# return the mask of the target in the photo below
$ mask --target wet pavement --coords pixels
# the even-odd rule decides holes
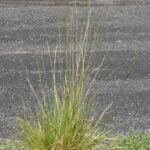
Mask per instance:
[[[150,119],[150,36],[150,6],[148,0],[142,1],[138,0],[134,1],[120,1],[114,1],[111,6],[106,0],[104,4],[99,0],[96,1],[101,5],[91,6],[92,14],[92,20],[91,35],[89,38],[91,47],[95,50],[97,63],[101,61],[103,57],[107,55],[105,62],[97,78],[92,90],[99,88],[102,90],[96,100],[97,110],[94,116],[98,116],[113,100],[113,105],[110,110],[106,113],[105,120],[109,127],[115,127],[119,125],[117,129],[118,132],[126,132],[130,129],[140,129],[149,131]],[[36,102],[26,80],[27,78],[26,68],[29,71],[30,79],[36,91],[40,91],[39,71],[41,73],[43,81],[45,76],[41,65],[43,58],[46,70],[47,83],[50,85],[51,71],[48,64],[47,47],[47,39],[51,50],[54,50],[58,39],[58,27],[60,27],[62,46],[66,45],[64,35],[68,28],[70,22],[66,18],[72,13],[73,7],[69,6],[64,6],[58,1],[57,5],[45,6],[46,0],[42,4],[38,2],[34,5],[35,1],[26,2],[20,1],[20,4],[16,1],[11,0],[8,4],[6,1],[0,1],[0,14],[0,121],[0,137],[10,137],[14,135],[13,126],[16,116],[21,113],[22,105],[21,95],[25,95],[27,101],[29,106],[34,107]],[[75,15],[78,34],[80,31],[81,27],[86,25],[88,15],[88,8],[80,6],[75,11]],[[105,77],[111,75],[111,77],[107,78]],[[94,38],[96,34],[96,41]],[[115,73],[111,74],[113,70]]]

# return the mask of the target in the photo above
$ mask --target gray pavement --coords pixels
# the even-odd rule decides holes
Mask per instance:
[[[92,6],[92,21],[93,25],[91,29],[90,45],[95,51],[96,55],[96,59],[99,63],[104,56],[107,55],[105,62],[96,80],[92,90],[99,88],[102,90],[96,100],[97,110],[94,116],[98,116],[108,105],[112,101],[114,102],[112,107],[106,114],[104,119],[108,127],[115,127],[121,125],[115,130],[118,132],[126,132],[132,129],[150,130],[150,68],[150,5],[148,5],[148,1],[131,1],[119,1],[111,4],[112,6],[105,2],[105,6],[99,5],[98,7]],[[44,74],[41,66],[37,66],[42,63],[42,58],[44,57],[47,79],[49,82],[51,77],[51,71],[48,64],[47,49],[47,39],[52,50],[55,49],[58,38],[57,29],[58,21],[59,19],[59,25],[62,35],[62,46],[65,46],[65,42],[64,35],[68,28],[70,22],[67,19],[68,14],[72,11],[73,7],[68,7],[60,5],[54,6],[45,6],[41,4],[34,5],[29,4],[24,7],[20,4],[12,2],[14,4],[7,3],[7,7],[0,7],[0,121],[0,137],[12,137],[15,133],[13,126],[15,118],[22,110],[22,103],[20,95],[25,95],[29,106],[33,107],[36,102],[26,80],[27,76],[25,69],[28,68],[31,81],[36,91],[40,92],[39,69],[42,75],[42,79],[44,80]],[[87,17],[88,7],[78,7],[75,13],[76,19],[77,30],[79,34],[81,27],[85,25],[87,21]],[[107,80],[106,77],[114,71],[117,70]],[[0,1],[1,6],[4,6],[4,1]],[[96,34],[97,40],[93,39]]]

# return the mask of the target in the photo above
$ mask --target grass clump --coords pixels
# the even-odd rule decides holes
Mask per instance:
[[[102,149],[106,146],[105,142],[110,140],[107,134],[99,129],[98,126],[102,118],[103,114],[99,117],[98,121],[95,121],[93,116],[89,110],[90,109],[89,105],[91,104],[91,100],[86,97],[88,97],[87,81],[88,83],[90,72],[90,66],[85,64],[85,57],[83,57],[82,53],[75,52],[75,56],[73,58],[74,52],[72,51],[66,53],[67,64],[67,69],[70,65],[69,72],[64,69],[60,80],[61,84],[57,86],[55,73],[53,76],[53,93],[52,100],[46,96],[42,101],[39,99],[30,83],[30,86],[38,101],[38,110],[33,120],[25,119],[19,119],[19,127],[20,135],[22,139],[22,144],[26,150],[91,150],[98,146]],[[55,61],[57,58],[55,55]],[[55,65],[53,69],[55,70]],[[56,64],[57,60],[54,64]]]
[[[100,131],[97,127],[100,121],[102,116],[100,118],[95,124],[94,121],[93,116],[91,116],[89,111],[88,102],[86,98],[86,85],[88,77],[88,69],[84,66],[80,66],[82,70],[75,72],[76,74],[72,74],[73,69],[70,73],[71,73],[71,79],[69,73],[69,79],[67,74],[64,75],[64,80],[58,88],[54,80],[53,89],[53,99],[52,104],[54,105],[49,105],[45,100],[43,104],[39,102],[39,110],[36,114],[35,119],[30,121],[25,119],[19,119],[20,130],[20,134],[22,139],[22,143],[26,149],[33,150],[92,150],[95,146],[100,145],[102,147],[105,141],[108,140],[106,133]]]
[[[124,136],[120,136],[118,142],[118,147],[120,147],[115,149],[117,150],[149,150],[150,148],[150,134],[143,132],[137,131],[133,131],[128,134],[129,135]]]
[[[87,49],[88,37],[89,20],[88,18],[87,26],[84,33],[78,38],[77,34],[71,27],[70,31],[72,36],[69,35],[66,39],[67,43],[65,48],[63,50],[59,45],[55,50],[55,52],[51,51],[48,47],[49,65],[53,72],[52,79],[52,96],[49,95],[49,92],[42,90],[43,92],[42,98],[38,96],[28,78],[28,82],[33,93],[37,101],[37,110],[35,114],[32,119],[24,118],[18,118],[19,128],[19,133],[22,140],[21,143],[25,149],[30,150],[90,150],[94,149],[98,147],[102,150],[108,146],[109,146],[111,139],[106,133],[98,128],[104,113],[97,119],[95,119],[91,110],[90,105],[92,105],[94,97],[98,94],[94,92],[91,97],[90,93],[90,89],[105,59],[102,59],[100,64],[94,72],[93,70],[95,68],[91,54]],[[59,75],[56,74],[57,70],[61,70]],[[91,81],[91,74],[94,77]],[[59,61],[63,59],[63,62]]]

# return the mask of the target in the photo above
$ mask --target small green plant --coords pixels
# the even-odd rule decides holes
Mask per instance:
[[[150,134],[144,133],[145,132],[136,131],[132,131],[132,132],[125,136],[120,136],[118,142],[118,148],[115,149],[117,150],[150,150]]]
[[[13,141],[12,140],[0,139],[0,150],[22,150],[20,144],[19,146],[19,142]]]

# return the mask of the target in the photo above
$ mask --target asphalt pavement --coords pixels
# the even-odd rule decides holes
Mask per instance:
[[[150,56],[150,8],[149,1],[131,0],[110,2],[97,0],[90,9],[92,13],[91,14],[90,20],[92,20],[91,33],[89,37],[90,42],[89,47],[95,52],[91,51],[91,55],[96,53],[95,60],[100,63],[103,57],[107,56],[104,64],[96,80],[92,89],[93,91],[98,88],[102,89],[99,95],[96,99],[96,108],[95,116],[97,116],[113,101],[112,107],[107,111],[104,119],[106,127],[113,128],[117,127],[115,131],[120,132],[127,132],[131,129],[139,129],[149,131],[150,129]],[[0,1],[0,85],[0,137],[11,137],[15,136],[14,126],[15,122],[15,117],[21,114],[22,110],[22,105],[21,94],[28,103],[31,108],[35,106],[36,102],[30,89],[27,80],[27,74],[26,70],[28,70],[31,81],[36,92],[40,92],[40,88],[39,71],[42,75],[43,83],[45,78],[42,67],[43,57],[46,70],[48,85],[51,83],[51,71],[48,64],[47,45],[47,40],[51,49],[54,53],[58,43],[59,35],[61,35],[61,43],[62,47],[65,47],[65,34],[69,27],[70,23],[69,16],[74,12],[77,33],[81,34],[81,28],[87,24],[89,8],[78,1],[79,5],[75,10],[72,4],[67,6],[59,2],[56,4],[48,2],[44,0],[43,3],[32,1],[15,1]],[[61,34],[58,35],[58,27]]]

